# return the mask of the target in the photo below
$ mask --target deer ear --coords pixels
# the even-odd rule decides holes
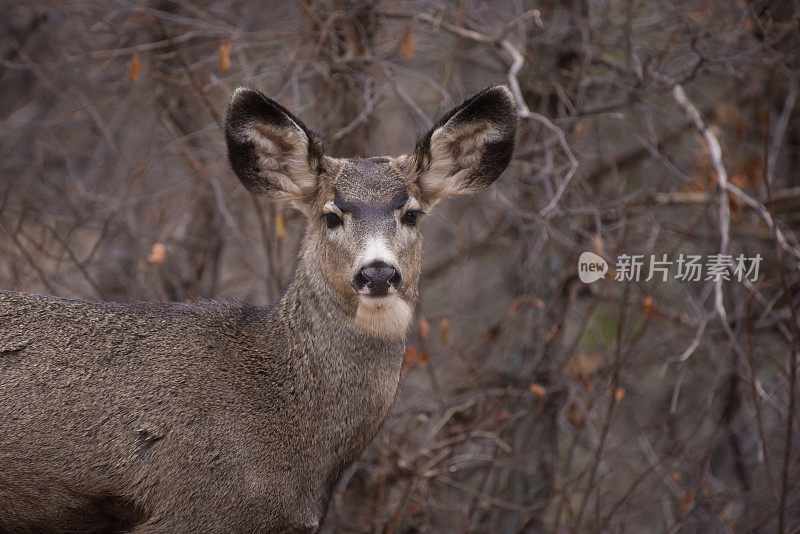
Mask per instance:
[[[323,155],[321,139],[285,108],[259,91],[242,87],[235,90],[228,105],[224,122],[224,129],[231,166],[241,181],[251,192],[268,196],[272,198],[290,200],[301,209],[312,201],[315,194]]]
[[[471,97],[442,116],[432,128],[418,140],[413,159],[417,170],[420,189],[425,204],[431,206],[443,198],[470,193],[488,186],[497,179],[511,159],[516,135],[517,115],[515,101],[509,89],[502,84],[487,89]]]

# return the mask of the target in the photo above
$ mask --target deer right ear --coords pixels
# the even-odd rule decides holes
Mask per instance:
[[[452,196],[468,194],[486,187],[496,180],[511,160],[516,134],[517,114],[515,101],[510,90],[504,85],[490,87],[468,99],[442,116],[432,128],[418,140],[413,159],[416,169],[423,202],[428,206],[432,206],[442,199]]]
[[[241,87],[234,91],[227,108],[224,126],[229,158],[232,168],[241,181],[251,192],[275,199],[289,200],[301,210],[311,202],[316,192],[323,154],[321,139],[285,108],[259,91]]]

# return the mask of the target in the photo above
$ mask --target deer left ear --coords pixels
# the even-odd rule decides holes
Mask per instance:
[[[431,206],[446,197],[468,194],[488,186],[496,180],[511,160],[516,134],[517,114],[515,101],[510,90],[503,84],[486,89],[471,97],[441,117],[432,128],[418,140],[413,158],[424,203]]]
[[[223,124],[231,166],[241,181],[251,192],[267,196],[273,199],[288,200],[305,212],[316,194],[319,171],[323,157],[322,143],[318,136],[285,108],[259,91],[242,87],[236,90],[231,97]]]

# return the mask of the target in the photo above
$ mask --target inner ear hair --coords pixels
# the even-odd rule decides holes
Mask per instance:
[[[502,138],[502,133],[487,121],[456,125],[446,129],[444,125],[432,133],[430,144],[430,163],[426,179],[421,181],[421,191],[425,198],[436,197],[443,198],[469,192],[480,187],[476,187],[474,181],[469,179],[479,167],[489,144]]]
[[[443,198],[472,192],[490,185],[500,174],[510,161],[515,139],[517,118],[516,105],[510,90],[502,85],[485,89],[443,115],[429,131],[418,140],[413,160],[424,202],[431,206]]]
[[[308,140],[302,131],[276,127],[270,124],[253,123],[246,132],[249,139],[253,142],[258,159],[259,167],[261,174],[270,174],[271,181],[257,185],[261,194],[269,194],[273,189],[297,197],[304,197],[310,189],[315,189],[317,177],[308,160]]]
[[[321,172],[323,155],[321,138],[284,107],[257,90],[239,87],[233,94],[229,103],[224,123],[224,127],[231,166],[244,185],[252,192],[273,198],[290,200],[296,205],[308,203],[316,193],[318,177]]]

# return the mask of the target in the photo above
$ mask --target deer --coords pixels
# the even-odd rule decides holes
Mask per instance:
[[[497,179],[513,157],[518,109],[511,91],[501,84],[479,92],[444,114],[417,142],[412,153],[395,157],[337,158],[324,154],[322,138],[283,106],[256,89],[240,87],[230,97],[222,127],[232,170],[250,192],[293,205],[307,218],[293,279],[281,297],[269,308],[228,301],[114,303],[68,299],[0,290],[0,533],[130,532],[135,533],[228,532],[314,533],[320,529],[337,483],[379,431],[394,403],[400,383],[407,334],[419,292],[422,258],[422,222],[440,200],[485,189]]]

